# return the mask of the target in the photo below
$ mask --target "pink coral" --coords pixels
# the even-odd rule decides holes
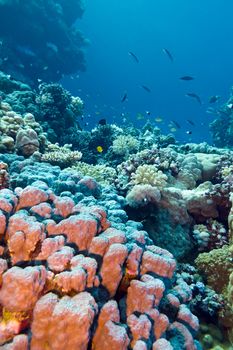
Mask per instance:
[[[171,253],[161,248],[152,245],[144,231],[123,229],[119,230],[111,226],[104,209],[98,206],[75,205],[69,198],[56,196],[45,185],[41,191],[32,185],[24,189],[18,188],[14,191],[5,190],[0,191],[0,219],[3,224],[0,266],[0,307],[3,311],[0,320],[0,329],[3,335],[0,339],[1,344],[8,342],[15,350],[20,343],[23,350],[29,341],[27,330],[31,333],[30,349],[35,350],[44,350],[48,344],[53,349],[86,349],[91,346],[96,350],[126,350],[130,345],[133,349],[150,350],[149,343],[155,349],[172,349],[173,337],[177,342],[184,341],[184,350],[196,349],[193,337],[189,329],[195,334],[198,328],[198,321],[185,304],[191,299],[191,290],[185,282],[174,278],[176,263]],[[27,335],[17,338],[23,329]],[[170,310],[176,311],[170,318]]]

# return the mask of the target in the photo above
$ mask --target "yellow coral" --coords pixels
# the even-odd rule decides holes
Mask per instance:
[[[221,294],[223,292],[224,288],[226,288],[228,283],[230,274],[233,270],[233,266],[231,261],[232,255],[229,249],[229,246],[225,246],[219,249],[215,249],[207,253],[200,253],[195,262],[197,266],[198,270],[206,276],[208,285]]]
[[[107,165],[91,165],[83,162],[79,162],[74,166],[71,169],[76,171],[80,173],[84,176],[89,176],[93,178],[98,182],[101,184],[109,184],[113,183],[113,182],[116,177],[116,172],[114,168],[106,166]]]
[[[149,185],[154,186],[160,189],[164,188],[166,186],[167,182],[167,177],[162,171],[157,169],[154,165],[142,165],[137,168],[136,172],[132,174],[131,179],[131,183],[134,185],[140,185],[138,184]]]

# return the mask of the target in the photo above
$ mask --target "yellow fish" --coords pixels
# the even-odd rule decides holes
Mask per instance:
[[[163,118],[161,117],[157,117],[156,116],[155,121],[159,123],[163,121]]]
[[[177,130],[177,129],[173,127],[173,128],[170,129],[171,132],[176,132]]]
[[[97,152],[102,153],[103,151],[103,147],[101,146],[97,146],[96,148]]]
[[[95,112],[96,115],[100,115],[101,113],[98,111]]]

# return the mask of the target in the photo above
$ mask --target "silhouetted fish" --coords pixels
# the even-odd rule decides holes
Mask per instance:
[[[187,121],[190,125],[195,126],[195,124],[192,120],[188,119],[187,120]]]
[[[177,122],[173,120],[172,119],[172,123],[179,129],[181,128],[180,124]]]
[[[122,104],[127,98],[127,92],[125,92],[121,100]]]
[[[187,93],[186,96],[193,98],[195,98],[198,102],[201,106],[202,104],[201,99],[200,98],[197,94],[193,93]]]
[[[102,126],[107,124],[107,123],[106,119],[102,118],[104,119],[100,119],[98,122],[99,125],[103,125]]]
[[[171,62],[175,61],[174,60],[173,56],[172,55],[169,50],[168,50],[165,48],[163,48],[163,52],[167,55]]]
[[[129,51],[128,53],[135,61],[135,62],[139,63],[139,59],[138,58],[134,53]]]
[[[17,45],[16,48],[17,51],[27,56],[34,57],[36,56],[36,54],[30,47],[21,45]]]
[[[214,95],[209,98],[209,103],[216,103],[220,98],[220,96],[216,95]]]
[[[181,79],[179,80],[189,81],[194,80],[194,77],[190,76],[183,76],[179,78]]]
[[[152,90],[148,87],[144,85],[141,85],[141,86],[146,92],[150,93],[151,91]]]

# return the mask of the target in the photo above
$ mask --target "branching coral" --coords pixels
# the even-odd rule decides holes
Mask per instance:
[[[125,156],[138,150],[139,146],[139,141],[135,138],[129,135],[120,135],[120,136],[116,138],[113,142],[112,149],[115,154],[121,156]]]
[[[82,158],[82,153],[78,151],[71,151],[71,146],[69,145],[65,145],[61,147],[57,144],[48,144],[47,149],[47,150],[41,157],[41,161],[51,163],[49,164],[61,166],[59,167],[64,168],[74,165]]]
[[[165,187],[167,183],[167,177],[162,171],[157,169],[154,165],[142,165],[137,168],[136,172],[131,175],[131,183],[134,185],[138,185],[140,184],[145,185],[149,185],[157,187],[159,189],[161,189]]]
[[[83,176],[88,176],[92,177],[98,182],[101,184],[109,184],[109,185],[113,183],[116,176],[116,172],[114,168],[104,165],[96,164],[98,165],[93,165],[82,162],[78,162],[76,165],[71,168],[71,169],[76,171],[82,175]]]

